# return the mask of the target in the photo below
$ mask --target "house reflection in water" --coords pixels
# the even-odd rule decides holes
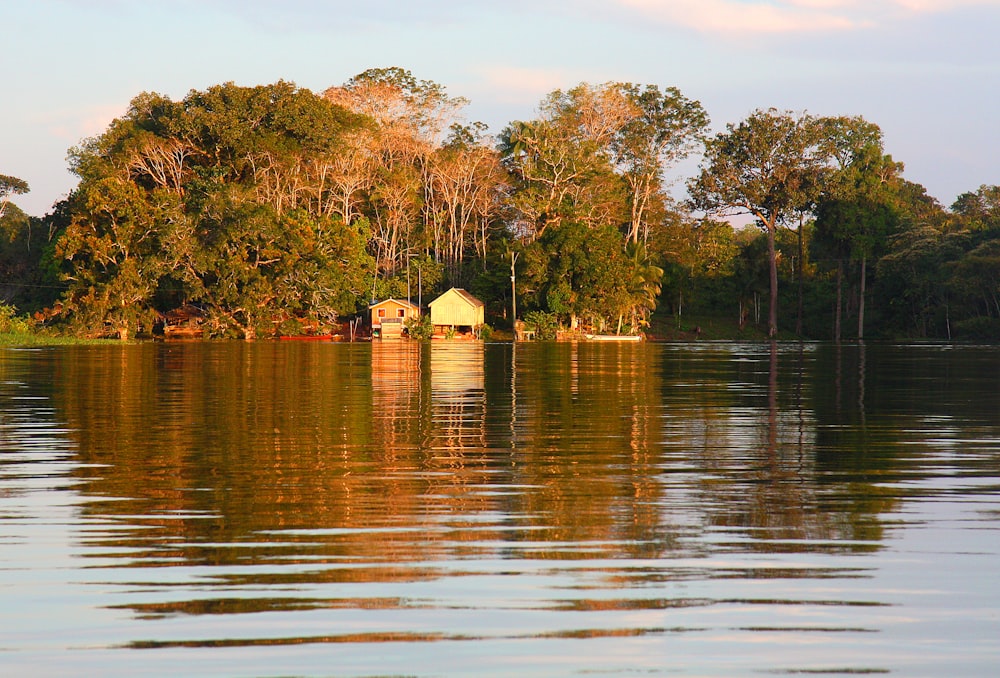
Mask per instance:
[[[486,406],[484,360],[484,344],[480,342],[456,341],[435,342],[430,344],[431,401],[431,428],[428,446],[435,449],[456,451],[468,448],[481,448],[486,446]]]
[[[452,452],[486,446],[486,404],[484,358],[484,344],[477,341],[444,341],[429,342],[404,341],[396,342],[375,342],[371,343],[373,434],[377,442],[389,455],[398,456],[402,450],[420,448],[436,456],[443,451],[442,456],[450,457]]]
[[[420,432],[419,414],[422,409],[421,387],[422,343],[413,341],[381,342],[371,342],[372,424],[374,437],[386,450],[395,451],[405,448],[419,446],[421,437]]]

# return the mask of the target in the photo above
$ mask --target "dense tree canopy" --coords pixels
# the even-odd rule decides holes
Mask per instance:
[[[541,100],[535,119],[512,121],[493,139],[483,124],[463,119],[466,100],[401,68],[369,69],[319,95],[284,81],[252,88],[223,83],[176,100],[144,92],[103,133],[70,150],[70,162],[80,184],[43,220],[29,218],[9,200],[29,188],[18,178],[0,174],[0,271],[4,300],[85,334],[127,337],[158,331],[177,309],[188,309],[209,336],[261,337],[327,328],[383,297],[431,296],[451,285],[469,288],[486,301],[491,322],[510,325],[512,311],[546,325],[587,331],[648,332],[654,310],[662,307],[682,330],[685,317],[730,315],[741,330],[760,325],[770,337],[791,329],[777,310],[792,303],[785,281],[798,280],[797,334],[841,339],[843,316],[857,320],[857,335],[1000,338],[1000,188],[987,184],[959,196],[949,211],[902,175],[903,166],[886,153],[880,128],[862,117],[820,117],[762,108],[710,137],[705,109],[673,87],[615,82],[552,91]],[[688,214],[670,192],[678,162],[702,147],[699,172],[688,181]],[[759,228],[738,229],[722,218],[749,214]]]
[[[897,228],[899,220],[898,189],[902,166],[884,153],[881,130],[875,125],[861,118],[840,117],[824,119],[824,140],[834,161],[834,166],[814,209],[816,216],[816,244],[825,245],[837,264],[837,305],[834,337],[840,339],[841,289],[845,260],[860,262],[858,306],[858,337],[863,339],[868,260],[883,251],[888,238]]]
[[[700,174],[688,184],[692,207],[712,214],[727,215],[748,214],[753,216],[767,235],[770,269],[768,334],[773,337],[777,334],[778,280],[777,268],[776,229],[814,201],[822,184],[821,176],[829,158],[822,138],[822,125],[814,117],[770,110],[755,112],[739,124],[728,124],[727,130],[707,142],[705,157]]]
[[[106,133],[84,143],[72,152],[73,168],[82,181],[70,199],[70,221],[59,236],[55,251],[71,287],[63,301],[74,322],[85,328],[126,337],[155,325],[159,314],[176,306],[191,305],[202,307],[215,334],[235,333],[248,338],[272,333],[276,324],[291,318],[316,323],[356,309],[355,297],[364,291],[367,225],[361,220],[348,224],[324,207],[331,199],[325,183],[326,157],[339,148],[340,137],[365,121],[307,91],[281,82],[251,89],[228,84],[192,93],[179,103],[154,94],[140,95]]]

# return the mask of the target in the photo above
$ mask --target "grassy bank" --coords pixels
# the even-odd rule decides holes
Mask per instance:
[[[34,333],[10,332],[0,332],[0,347],[24,347],[70,345],[88,345],[112,343],[122,343],[117,340],[99,339],[86,339],[74,337]]]
[[[18,315],[12,306],[0,303],[0,347],[22,347],[60,345],[73,345],[107,343],[108,340],[85,339],[77,337],[61,335],[36,327],[28,317]]]
[[[742,329],[734,317],[729,317],[702,315],[685,315],[678,319],[675,315],[653,314],[650,325],[646,332],[648,339],[655,341],[762,341],[767,340],[767,326],[747,323]],[[797,338],[794,334],[779,333],[778,339],[793,339]]]

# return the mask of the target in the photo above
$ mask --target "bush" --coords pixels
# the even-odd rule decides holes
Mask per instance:
[[[955,338],[966,340],[980,340],[995,341],[1000,340],[1000,319],[988,317],[975,317],[954,323],[953,329]]]
[[[404,325],[410,338],[415,339],[430,339],[433,333],[433,325],[429,316],[423,316],[419,318],[410,317],[405,320]]]
[[[533,311],[525,314],[525,322],[527,327],[535,332],[536,339],[541,340],[555,340],[559,325],[558,316],[554,313],[548,313],[541,311]]]
[[[0,333],[7,334],[30,334],[32,330],[32,325],[29,319],[23,316],[17,316],[17,311],[14,307],[9,305],[0,303]]]

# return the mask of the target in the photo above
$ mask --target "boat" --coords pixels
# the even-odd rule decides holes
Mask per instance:
[[[318,335],[306,334],[301,335],[283,335],[279,337],[280,340],[285,341],[334,341],[341,335],[329,334],[322,334]]]
[[[634,342],[640,341],[644,338],[640,335],[615,335],[593,334],[586,334],[585,337],[588,341],[614,341],[623,342],[621,341]]]

